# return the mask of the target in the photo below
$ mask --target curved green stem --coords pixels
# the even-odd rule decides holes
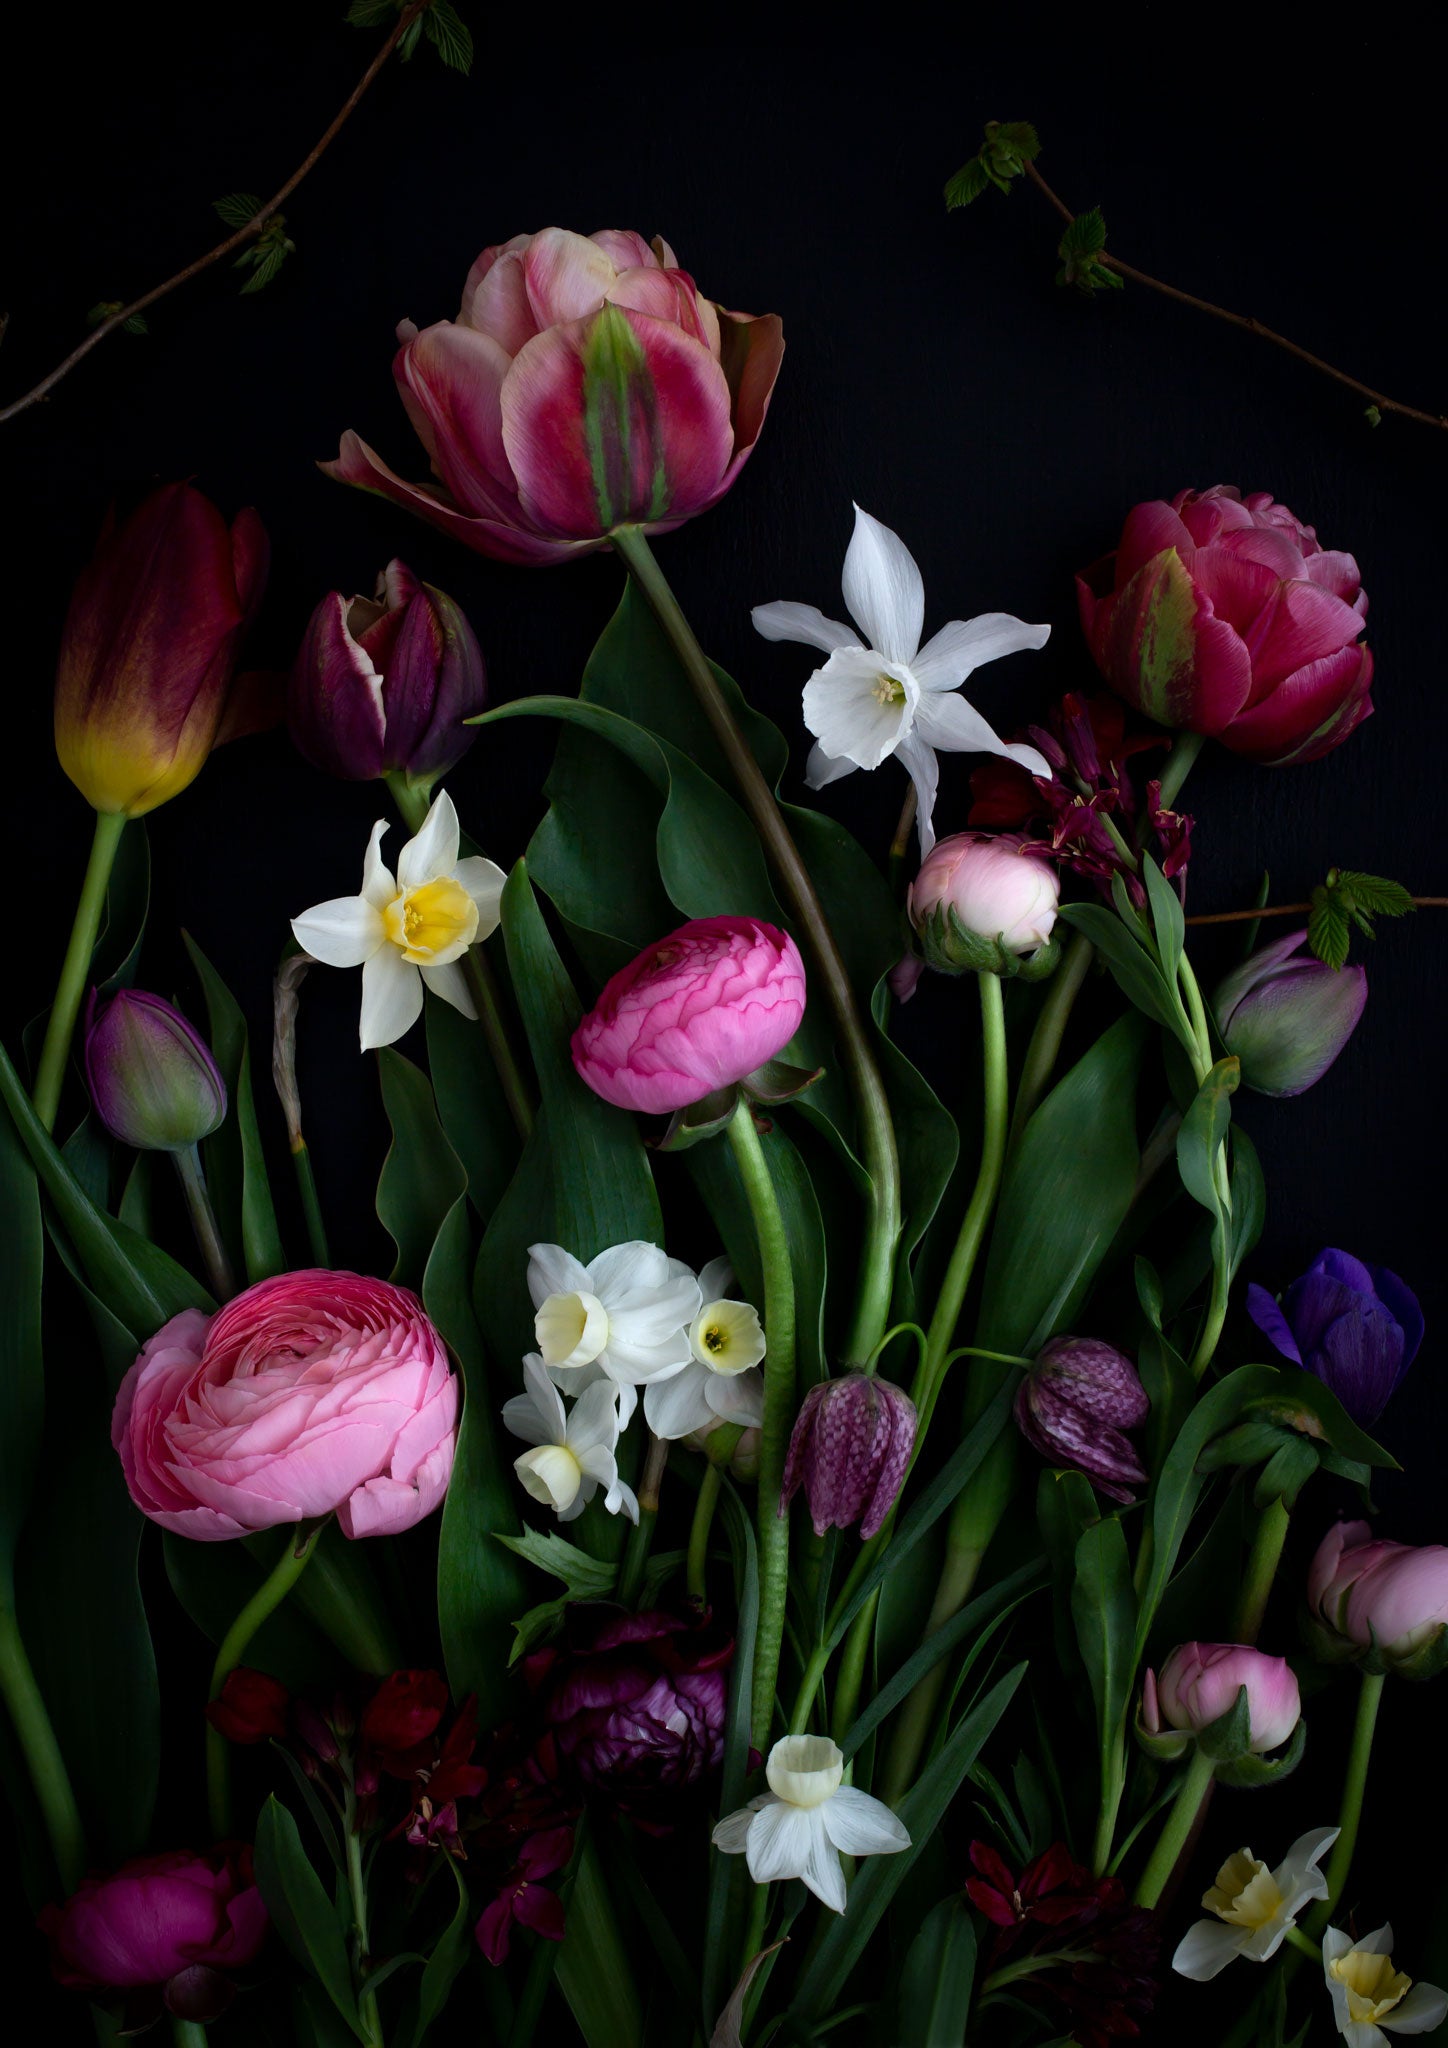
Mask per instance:
[[[54,1127],[74,1031],[105,906],[107,887],[127,818],[123,813],[97,813],[91,851],[49,1018],[37,1070],[33,1099],[36,1111],[48,1132]]]
[[[356,1795],[349,1781],[344,1794],[343,1836],[345,1847],[346,1871],[353,1926],[350,1946],[362,2040],[367,2048],[385,2048],[375,1994],[366,1985],[370,1957],[367,1903],[361,1840],[357,1825]]]
[[[1204,744],[1204,735],[1195,732],[1177,731],[1160,780],[1160,809],[1170,809],[1193,766]]]
[[[171,2019],[171,2032],[174,2048],[207,2048],[208,2036],[206,2027],[199,2022],[183,2019],[173,2015]]]
[[[1279,1497],[1270,1502],[1260,1513],[1235,1615],[1235,1642],[1249,1645],[1256,1644],[1290,1524],[1290,1514]]]
[[[729,1124],[728,1133],[755,1228],[764,1282],[765,1385],[758,1482],[758,1530],[760,1610],[755,1650],[752,1703],[752,1734],[755,1747],[767,1751],[783,1635],[788,1574],[789,1517],[779,1513],[785,1460],[794,1413],[796,1369],[795,1294],[786,1228],[749,1103],[742,1098]]]
[[[1384,1675],[1362,1672],[1359,1700],[1338,1817],[1339,1833],[1327,1867],[1327,1894],[1314,1908],[1305,1923],[1307,1933],[1319,1939],[1342,1895],[1356,1847],[1374,1735],[1384,1683]]]
[[[714,1517],[721,1489],[721,1472],[719,1467],[711,1462],[706,1462],[697,1499],[689,1537],[686,1567],[686,1589],[689,1595],[702,1603],[706,1601],[708,1547]]]
[[[292,1143],[291,1150],[302,1207],[310,1254],[317,1267],[329,1268],[331,1264],[327,1235],[308,1146],[300,1136]]]
[[[632,1606],[637,1598],[658,1518],[661,1480],[668,1458],[668,1442],[650,1434],[649,1445],[638,1490],[638,1520],[631,1531],[619,1578],[617,1598],[622,1605]]]
[[[1008,1142],[1013,1150],[1043,1094],[1059,1055],[1060,1047],[1073,1007],[1094,958],[1094,948],[1081,932],[1073,932],[1057,971],[1051,979],[1027,1049],[1022,1068]]]
[[[1194,1751],[1180,1789],[1170,1809],[1134,1895],[1137,1905],[1150,1909],[1156,1906],[1174,1871],[1178,1860],[1190,1836],[1200,1808],[1211,1784],[1214,1762],[1199,1749]]]
[[[812,879],[790,833],[776,797],[737,724],[717,676],[663,576],[641,527],[622,527],[610,538],[674,649],[738,785],[747,812],[782,885],[788,909],[808,943],[820,987],[832,1012],[859,1117],[863,1159],[871,1190],[854,1313],[841,1357],[845,1366],[864,1364],[887,1325],[902,1215],[899,1158],[887,1094],[862,1013]]]
[[[60,1880],[67,1894],[74,1890],[86,1872],[86,1852],[83,1825],[61,1751],[19,1630],[8,1591],[0,1604],[0,1689],[38,1802]]]
[[[877,1587],[863,1603],[845,1639],[835,1685],[831,1720],[834,1740],[840,1744],[856,1719],[861,1691],[869,1662],[881,1589]]]
[[[212,1291],[220,1303],[228,1300],[236,1293],[236,1282],[209,1195],[197,1147],[193,1145],[171,1154],[182,1188],[197,1244],[201,1252]]]
[[[207,1699],[217,1698],[230,1671],[237,1665],[258,1630],[292,1588],[310,1560],[326,1520],[318,1521],[298,1542],[288,1542],[271,1573],[240,1612],[218,1648]],[[209,1818],[213,1832],[220,1839],[230,1834],[229,1757],[226,1740],[208,1722],[207,1731],[207,1775]]]

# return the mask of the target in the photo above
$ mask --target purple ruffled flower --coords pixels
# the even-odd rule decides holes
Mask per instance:
[[[1062,1334],[1046,1343],[1020,1387],[1014,1406],[1015,1421],[1025,1439],[1053,1465],[1083,1471],[1103,1494],[1122,1502],[1132,1500],[1132,1488],[1144,1484],[1147,1476],[1125,1431],[1145,1421],[1151,1405],[1131,1360],[1105,1342]]]
[[[817,1536],[832,1526],[844,1528],[859,1522],[860,1538],[868,1540],[881,1528],[901,1488],[914,1446],[917,1418],[913,1402],[897,1385],[858,1370],[812,1387],[796,1420],[786,1459],[779,1510],[782,1515],[802,1485]]]
[[[1401,1279],[1385,1267],[1371,1267],[1344,1251],[1328,1248],[1288,1288],[1278,1303],[1260,1284],[1247,1287],[1247,1308],[1252,1320],[1282,1355],[1315,1375],[1328,1386],[1351,1417],[1365,1427],[1375,1423],[1418,1351],[1425,1330],[1418,1299]]]

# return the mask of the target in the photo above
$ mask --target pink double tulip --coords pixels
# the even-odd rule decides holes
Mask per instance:
[[[1429,1675],[1439,1667],[1435,1652],[1448,1629],[1448,1546],[1411,1546],[1373,1537],[1367,1522],[1338,1523],[1325,1536],[1310,1565],[1307,1590],[1310,1612],[1333,1635],[1395,1669],[1406,1669],[1409,1675]]]
[[[483,250],[468,277],[458,318],[422,329],[405,320],[393,369],[405,408],[430,457],[435,483],[408,484],[349,429],[327,474],[392,499],[480,553],[513,563],[551,564],[597,548],[621,525],[665,532],[716,503],[730,487],[758,437],[783,353],[780,320],[730,313],[702,297],[666,242],[615,229],[586,236],[550,227]]]
[[[1196,1737],[1234,1709],[1241,1687],[1247,1688],[1250,1723],[1248,1750],[1255,1755],[1278,1749],[1288,1741],[1302,1716],[1298,1683],[1286,1660],[1243,1645],[1188,1642],[1172,1650],[1158,1674],[1148,1670],[1143,1687],[1142,1726],[1153,1737],[1174,1729]]]
[[[1371,713],[1372,655],[1360,639],[1368,601],[1352,554],[1322,548],[1313,529],[1264,492],[1242,497],[1234,487],[1218,486],[1139,505],[1129,515],[1117,550],[1077,578],[1082,623],[1096,663],[1118,694],[1159,723],[1217,738],[1232,751],[1273,766],[1315,760],[1342,743]]]

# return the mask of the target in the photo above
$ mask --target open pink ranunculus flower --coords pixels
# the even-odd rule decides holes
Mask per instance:
[[[442,1339],[414,1295],[388,1282],[313,1268],[257,1282],[212,1317],[190,1309],[173,1318],[152,1338],[121,1383],[111,1433],[134,1503],[159,1525],[197,1540],[220,1540],[335,1513],[347,1537],[393,1534],[424,1518],[444,1497],[453,1463],[460,1392]]]
[[[665,241],[608,229],[587,237],[554,227],[485,249],[469,273],[458,318],[422,329],[403,321],[393,371],[409,417],[428,451],[436,483],[407,484],[349,429],[326,473],[394,500],[481,554],[521,564],[550,564],[602,546],[619,525],[665,532],[718,502],[735,479],[760,432],[784,348],[779,317],[732,314],[701,296]]]

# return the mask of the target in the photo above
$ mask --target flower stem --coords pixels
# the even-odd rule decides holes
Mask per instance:
[[[612,534],[614,545],[674,649],[738,785],[747,812],[782,883],[788,910],[807,940],[835,1025],[859,1115],[863,1159],[870,1185],[866,1239],[861,1258],[855,1308],[842,1356],[845,1366],[863,1365],[888,1323],[896,1249],[902,1225],[899,1159],[885,1086],[851,982],[808,869],[790,833],[776,797],[738,726],[716,675],[661,572],[642,528],[622,527]]]
[[[787,1595],[789,1522],[779,1511],[786,1452],[794,1417],[796,1372],[794,1282],[785,1225],[749,1103],[742,1098],[729,1124],[728,1133],[754,1223],[764,1281],[765,1383],[758,1480],[758,1528],[760,1611],[755,1650],[751,1726],[755,1747],[766,1751],[773,1711]]]
[[[1177,1862],[1190,1836],[1200,1808],[1212,1783],[1214,1763],[1201,1749],[1196,1749],[1135,1892],[1135,1903],[1149,1909],[1156,1906],[1173,1873]]]
[[[208,1699],[218,1698],[228,1674],[240,1661],[255,1634],[295,1584],[311,1558],[327,1518],[316,1522],[307,1533],[297,1532],[297,1539],[288,1541],[270,1574],[241,1610],[220,1645],[213,1668]],[[228,1745],[219,1732],[207,1722],[207,1775],[209,1818],[213,1833],[220,1839],[230,1834]]]
[[[74,1031],[105,906],[107,887],[127,818],[123,813],[97,813],[92,846],[39,1060],[33,1098],[36,1111],[48,1132],[54,1128]]]
[[[861,1607],[845,1639],[834,1689],[832,1724],[835,1742],[841,1743],[854,1722],[874,1640],[875,1624],[881,1589],[877,1586]]]
[[[1082,933],[1073,932],[1057,970],[1050,982],[1025,1055],[1009,1135],[1009,1147],[1014,1149],[1041,1098],[1055,1066],[1070,1014],[1094,957],[1094,948]]]
[[[328,1239],[307,1143],[299,1136],[291,1148],[311,1257],[318,1267],[329,1268],[331,1263]]]
[[[173,2015],[171,2019],[171,2031],[174,2048],[207,2048],[208,2038],[206,2026],[198,2022],[181,2018]]]
[[[1200,753],[1205,742],[1205,736],[1197,732],[1179,731],[1175,735],[1159,784],[1161,810],[1170,810]]]
[[[39,1805],[59,1877],[67,1895],[80,1883],[87,1865],[83,1825],[61,1751],[19,1630],[8,1585],[0,1596],[0,1689]]]
[[[357,2005],[363,2040],[369,2048],[383,2048],[383,2037],[375,1994],[366,1988],[369,1958],[368,1915],[361,1839],[357,1823],[357,1803],[354,1789],[350,1780],[345,1787],[343,1825],[347,1880],[353,1925],[351,1948],[354,1979],[357,1987]]]
[[[1364,1671],[1338,1818],[1339,1833],[1327,1867],[1327,1893],[1304,1922],[1308,1933],[1319,1938],[1342,1894],[1356,1847],[1376,1722],[1384,1684],[1384,1675]]]
[[[197,1147],[193,1144],[172,1154],[187,1206],[196,1240],[204,1262],[212,1292],[220,1303],[228,1300],[236,1293],[236,1282],[209,1195]]]
[[[668,1456],[668,1441],[650,1434],[649,1445],[638,1490],[639,1519],[631,1531],[618,1583],[618,1601],[625,1606],[633,1606],[637,1598],[658,1517],[661,1483]]]
[[[1313,1941],[1300,1929],[1291,1924],[1286,1931],[1286,1941],[1302,1954],[1320,1964],[1322,1959],[1320,1944]]]
[[[1280,1497],[1269,1502],[1260,1514],[1236,1610],[1234,1641],[1249,1645],[1256,1644],[1290,1524],[1289,1512]]]
[[[721,1469],[711,1462],[706,1461],[689,1536],[686,1569],[686,1588],[689,1595],[702,1603],[706,1602],[708,1546],[714,1517],[721,1489]]]

